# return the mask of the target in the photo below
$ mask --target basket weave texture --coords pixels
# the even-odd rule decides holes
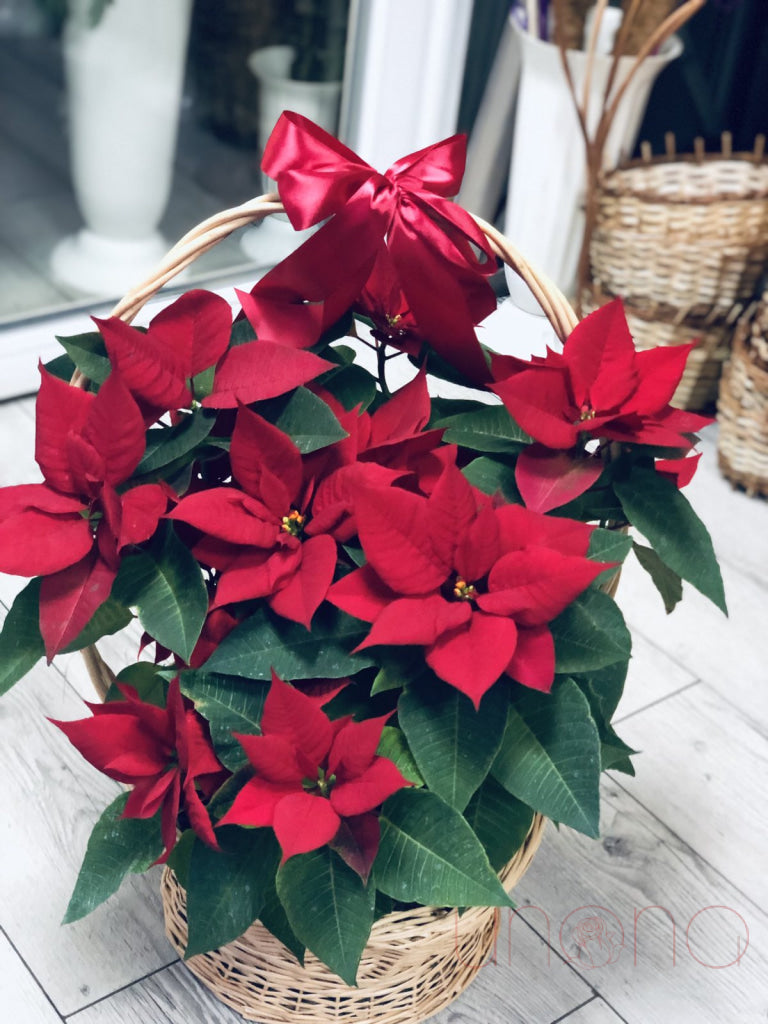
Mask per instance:
[[[734,338],[731,358],[724,368],[718,399],[718,461],[722,473],[733,484],[744,488],[751,495],[768,495],[768,292],[756,308],[747,312],[739,322]]]
[[[735,304],[753,299],[768,257],[768,162],[751,154],[735,154],[728,158],[713,155],[700,160],[662,157],[649,162],[640,161],[603,175],[598,186],[597,218],[590,249],[592,279],[601,291],[623,297],[630,306],[673,319],[681,313],[689,317],[726,316]]]
[[[308,952],[303,966],[257,921],[243,936],[219,950],[191,957],[185,964],[220,1000],[247,1019],[267,1024],[327,1024],[331,1022],[377,1022],[381,1024],[414,1024],[435,1014],[456,998],[469,984],[494,951],[501,915],[497,908],[474,907],[460,916],[455,910],[424,908],[393,913],[375,922],[358,971],[358,987],[349,987]],[[167,936],[178,952],[183,955],[187,934],[184,891],[172,871],[165,868],[161,884]],[[507,889],[511,889],[527,870],[540,843],[545,821],[537,814],[526,841],[500,875]]]

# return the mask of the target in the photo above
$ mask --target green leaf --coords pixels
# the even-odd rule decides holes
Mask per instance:
[[[689,582],[726,614],[727,610],[721,574],[707,529],[674,483],[655,471],[635,465],[627,478],[614,480],[614,489],[621,502],[628,519],[646,538],[664,563],[681,577]]]
[[[367,410],[376,398],[377,391],[375,378],[361,366],[349,365],[336,370],[330,371],[322,381],[323,386],[341,403],[345,410],[350,411],[358,406],[363,410]]]
[[[626,659],[592,672],[586,677],[576,677],[576,681],[581,687],[588,699],[596,721],[602,720],[606,722],[610,722],[617,708],[622,696],[630,662]]]
[[[292,930],[299,940],[349,985],[355,985],[357,969],[373,923],[373,903],[359,876],[326,846],[311,852],[290,857],[280,868],[277,878],[277,890]]]
[[[399,728],[392,726],[384,726],[377,751],[378,755],[386,757],[394,763],[406,779],[419,787],[424,786],[424,780],[417,766],[403,733]]]
[[[447,443],[453,443],[478,451],[508,453],[517,453],[524,447],[533,443],[533,438],[520,428],[503,405],[487,405],[480,409],[451,416],[437,422],[436,426],[444,429],[443,439]]]
[[[677,604],[682,598],[682,584],[681,577],[666,565],[653,549],[635,542],[632,546],[635,554],[640,564],[650,576],[662,598],[667,614],[671,613]]]
[[[632,540],[627,533],[620,530],[606,529],[597,527],[591,532],[589,547],[587,554],[590,559],[601,562],[618,563],[623,563],[632,546]],[[608,569],[599,575],[594,582],[598,584],[608,582],[616,573],[617,569]]]
[[[489,776],[473,796],[464,814],[487,853],[493,869],[499,871],[506,865],[525,840],[533,819],[533,810],[504,789],[493,777]]]
[[[590,588],[582,594],[549,625],[555,642],[556,668],[557,673],[579,673],[601,668],[629,657],[631,650],[631,636],[618,606],[614,600],[599,590]]]
[[[239,937],[259,916],[268,890],[274,879],[280,859],[279,846],[272,830],[268,828],[245,829],[234,826],[225,826],[216,831],[222,851],[216,851],[198,839],[193,846],[189,867],[189,885],[187,891],[188,942],[184,958],[215,949]]]
[[[41,579],[37,578],[30,581],[16,597],[5,619],[0,636],[0,695],[5,693],[28,672],[45,653],[44,645],[39,628],[39,599]]]
[[[231,348],[256,340],[257,336],[255,331],[245,316],[241,314],[237,316],[232,325],[229,346]]]
[[[145,452],[136,470],[138,476],[154,473],[158,470],[171,465],[190,453],[208,437],[216,422],[216,413],[198,406],[191,414],[184,414],[183,419],[172,427],[159,427],[148,430]]]
[[[634,775],[634,771],[628,756],[636,752],[620,739],[611,725],[611,720],[621,699],[628,669],[628,661],[623,661],[592,673],[587,677],[576,677],[575,680],[588,700],[592,716],[597,726],[601,744],[601,767],[603,771],[613,768]]]
[[[182,887],[187,890],[189,886],[189,873],[192,851],[197,840],[196,834],[192,828],[188,828],[180,836],[170,853],[166,862],[167,866],[173,871]]]
[[[599,835],[599,812],[600,742],[597,727],[591,716],[587,699],[572,679],[557,680],[550,695],[531,690],[521,693],[510,705],[504,739],[492,769],[493,775],[512,795],[546,816],[593,837]]]
[[[72,360],[66,353],[62,354],[47,361],[43,364],[47,372],[58,379],[69,382],[76,370],[76,366]]]
[[[137,691],[141,700],[159,707],[165,708],[167,695],[168,684],[157,665],[142,660],[127,666],[118,673],[117,681],[134,687]],[[125,699],[114,684],[109,690],[105,698],[105,702],[117,701]]]
[[[507,501],[517,504],[523,503],[515,481],[513,468],[505,464],[490,458],[483,456],[470,462],[462,471],[469,482],[484,493],[490,495],[501,494]]]
[[[631,776],[636,774],[630,758],[636,751],[622,740],[616,733],[612,725],[607,724],[600,730],[601,736],[601,771],[611,770],[620,771]]]
[[[385,802],[380,816],[381,840],[373,871],[377,888],[397,900],[435,906],[510,906],[511,902],[491,866],[482,845],[465,819],[434,793],[421,789],[405,789],[396,793]]]
[[[67,337],[56,337],[79,370],[90,380],[99,385],[103,384],[112,369],[103,339],[98,332],[89,332]]]
[[[294,680],[313,678],[339,678],[351,675],[375,663],[369,653],[351,654],[352,649],[368,634],[369,626],[325,604],[319,609],[313,620],[311,634],[302,626],[280,617],[262,608],[232,631],[221,643],[205,665],[205,671],[256,679],[269,679],[273,668],[283,679]]]
[[[150,819],[121,818],[129,795],[124,792],[107,807],[96,824],[89,839],[85,856],[63,923],[71,923],[85,916],[116,892],[127,874],[145,872],[163,852],[159,813]]]
[[[242,747],[232,733],[259,734],[261,717],[269,685],[263,681],[246,680],[236,676],[227,676],[198,670],[180,673],[180,684],[182,692],[194,702],[197,711],[208,720],[212,739],[218,758],[233,772],[248,762]]]
[[[423,654],[420,649],[405,646],[401,647],[381,648],[379,660],[381,667],[374,680],[371,691],[372,695],[390,690],[400,689],[407,685],[416,681],[428,671],[424,661]]]
[[[320,398],[304,387],[298,387],[290,396],[275,424],[284,433],[288,435],[302,454],[307,454],[335,443],[348,436],[330,407]]]
[[[485,779],[502,741],[506,720],[507,694],[502,686],[492,687],[484,696],[477,711],[470,700],[454,688],[434,679],[428,679],[408,687],[398,701],[398,720],[419,769],[429,788],[456,810],[463,811],[475,791]]]
[[[208,596],[200,567],[189,550],[176,536],[171,525],[166,522],[148,547],[126,557],[123,561],[113,588],[113,595],[126,606],[137,608],[141,626],[159,643],[188,661],[199,637],[208,609]]]
[[[304,960],[305,947],[295,935],[290,925],[284,908],[277,893],[275,879],[268,890],[259,917],[262,925],[294,955],[299,963],[303,966]]]
[[[115,634],[128,625],[133,619],[132,613],[123,605],[110,596],[96,611],[89,622],[75,639],[63,649],[63,653],[69,653],[80,650],[93,644],[104,636]]]

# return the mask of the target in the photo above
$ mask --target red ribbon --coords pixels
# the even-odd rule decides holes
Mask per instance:
[[[485,278],[496,270],[495,258],[484,236],[468,213],[447,198],[458,193],[465,161],[466,139],[457,135],[400,159],[382,175],[319,126],[294,112],[283,112],[266,146],[261,167],[275,180],[288,216],[295,229],[303,229],[331,217],[321,229],[256,285],[243,307],[260,336],[302,348],[311,345],[356,302],[368,280],[378,253],[386,246],[413,318],[434,349],[473,382],[490,380],[486,360],[474,334],[474,326],[496,308],[496,297]]]

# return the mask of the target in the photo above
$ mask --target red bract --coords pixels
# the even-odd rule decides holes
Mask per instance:
[[[167,504],[164,490],[158,485],[142,485],[119,495],[115,488],[132,475],[145,450],[144,422],[138,407],[119,375],[113,371],[96,395],[71,387],[41,369],[42,380],[37,402],[36,457],[46,483],[0,488],[0,571],[26,576],[43,576],[40,598],[40,628],[49,659],[73,640],[108,596],[117,571],[120,551],[128,545],[141,543],[151,537]]]
[[[586,559],[591,527],[575,521],[546,517],[514,505],[495,509],[472,489],[455,465],[446,469],[428,498],[395,488],[360,493],[356,509],[359,537],[368,562],[331,587],[329,600],[350,614],[374,624],[361,647],[384,644],[424,646],[426,660],[436,674],[468,696],[476,704],[505,671],[525,685],[548,691],[554,679],[554,644],[547,624],[580,594],[606,566]]]
[[[340,542],[346,542],[355,534],[354,495],[363,486],[384,486],[407,476],[419,490],[427,493],[445,465],[445,458],[455,462],[455,447],[440,446],[443,430],[425,431],[431,409],[425,374],[421,372],[372,413],[346,413],[333,397],[323,392],[322,397],[327,401],[350,436],[346,441],[317,453],[316,457],[325,464],[313,498],[313,519],[308,525],[308,533],[329,532]],[[329,462],[336,452],[336,460]]]
[[[184,294],[155,317],[146,332],[130,326],[114,316],[104,321],[93,318],[103,338],[113,367],[117,368],[130,391],[141,404],[150,422],[166,411],[189,407],[192,400],[191,379],[217,363],[225,353],[229,343],[232,318],[228,302],[219,296],[203,290],[194,290]]]
[[[567,449],[577,445],[583,437],[599,437],[617,441],[687,449],[693,445],[688,435],[713,421],[707,418],[670,407],[670,402],[683,372],[690,345],[662,347],[638,353],[635,349],[621,302],[617,299],[583,319],[567,339],[562,355],[554,352],[527,362],[513,357],[495,356],[491,365],[496,383],[490,387],[499,395],[515,421],[535,439],[550,448]]]
[[[334,539],[326,534],[304,538],[304,527],[312,492],[312,480],[306,480],[301,454],[290,438],[253,411],[243,407],[238,412],[230,453],[233,476],[241,488],[219,487],[187,495],[170,514],[171,518],[193,525],[205,535],[195,550],[199,560],[220,570],[214,607],[263,596],[278,614],[309,627],[312,616],[328,591],[336,564],[337,550]]]
[[[103,704],[87,704],[94,717],[70,722],[54,722],[92,765],[111,778],[133,787],[122,816],[129,818],[151,818],[162,808],[161,827],[164,850],[158,862],[165,862],[176,841],[177,818],[181,808],[185,811],[196,834],[209,845],[219,847],[200,793],[206,798],[225,781],[227,773],[216,757],[206,731],[205,723],[181,694],[178,679],[170,684],[165,709],[143,702],[133,688],[125,685],[119,686],[124,699]]]
[[[356,840],[357,857],[351,865],[366,877],[378,848],[378,822],[374,810],[395,791],[409,784],[392,761],[376,754],[387,715],[357,723],[348,718],[331,721],[320,708],[318,702],[283,682],[275,674],[265,702],[261,724],[262,736],[237,735],[256,774],[237,795],[231,808],[219,823],[272,827],[282,848],[283,860],[333,842],[343,823]],[[343,857],[350,844],[346,830],[337,848]]]

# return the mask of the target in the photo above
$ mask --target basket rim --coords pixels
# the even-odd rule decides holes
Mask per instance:
[[[758,157],[752,152],[745,151],[726,155],[721,153],[660,155],[647,159],[642,157],[626,161],[613,169],[601,171],[597,183],[598,195],[622,197],[653,204],[690,206],[733,203],[738,204],[763,201],[768,195],[768,154]],[[661,192],[651,187],[632,187],[633,178],[642,178],[643,172],[672,167],[682,170],[697,166],[708,169],[716,165],[726,165],[730,164],[765,175],[765,183],[740,192],[713,189],[700,195],[677,196]]]

